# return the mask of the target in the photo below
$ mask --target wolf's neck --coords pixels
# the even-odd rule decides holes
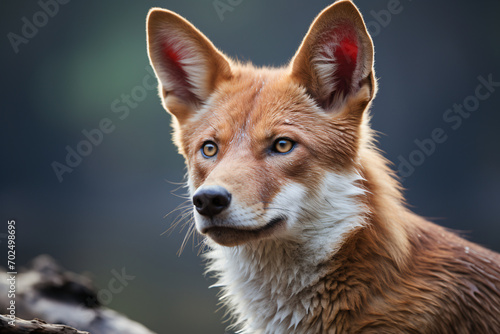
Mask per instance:
[[[244,329],[243,333],[275,333],[286,333],[287,329],[297,326],[315,305],[311,305],[314,299],[315,289],[312,289],[331,268],[322,265],[321,261],[312,258],[302,245],[269,240],[253,245],[255,249],[249,245],[230,248],[216,247],[207,254],[210,261],[209,270],[215,272],[218,279],[216,286],[221,287],[223,292],[221,299],[229,308],[234,311],[235,325]]]

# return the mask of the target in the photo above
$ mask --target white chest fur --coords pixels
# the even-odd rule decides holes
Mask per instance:
[[[366,209],[359,199],[365,192],[354,183],[361,177],[357,174],[341,175],[331,173],[326,176],[323,186],[312,194],[307,194],[297,209],[300,213],[288,229],[293,232],[285,238],[270,238],[235,247],[223,247],[210,242],[212,249],[205,255],[209,260],[208,270],[215,273],[218,280],[216,286],[222,288],[221,300],[232,312],[235,327],[240,328],[242,333],[265,333],[274,334],[295,332],[302,333],[317,333],[317,329],[305,327],[308,319],[321,301],[322,287],[320,281],[331,269],[322,265],[338,251],[348,233],[363,226]]]

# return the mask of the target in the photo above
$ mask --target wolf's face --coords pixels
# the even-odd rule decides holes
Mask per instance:
[[[232,62],[218,51],[199,31],[178,15],[161,9],[153,9],[148,18],[148,42],[151,61],[160,81],[160,90],[165,108],[174,116],[175,142],[186,159],[197,230],[223,246],[233,246],[269,238],[302,241],[324,235],[342,235],[363,223],[361,217],[364,211],[362,177],[359,168],[359,152],[365,144],[363,132],[368,131],[365,112],[376,91],[373,69],[373,48],[360,14],[349,1],[341,1],[323,11],[314,22],[299,49],[289,65],[279,69],[257,68]]]

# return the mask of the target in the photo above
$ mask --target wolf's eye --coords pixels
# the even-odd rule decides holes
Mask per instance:
[[[285,138],[279,138],[274,142],[273,147],[273,151],[279,153],[284,154],[290,152],[295,146],[295,142],[289,139]]]
[[[211,141],[208,141],[204,143],[201,150],[203,156],[206,158],[214,157],[217,153],[218,152],[218,148],[216,144],[215,143]]]

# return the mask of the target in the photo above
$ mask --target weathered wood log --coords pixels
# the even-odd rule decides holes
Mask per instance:
[[[100,304],[97,291],[89,278],[64,270],[50,256],[42,255],[33,260],[29,268],[19,272],[15,277],[16,288],[15,295],[15,309],[15,316],[24,319],[42,319],[46,324],[62,324],[73,327],[81,331],[86,331],[92,334],[155,334],[144,326]],[[0,268],[0,313],[9,312],[7,308],[11,300],[3,297],[8,295],[9,285],[7,273]]]
[[[53,324],[48,324],[41,320],[36,319],[29,321],[18,318],[16,318],[13,320],[7,316],[0,315],[0,333],[25,334],[33,333],[40,334],[89,334],[89,332],[76,330],[76,329],[65,325]]]

